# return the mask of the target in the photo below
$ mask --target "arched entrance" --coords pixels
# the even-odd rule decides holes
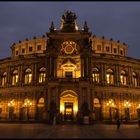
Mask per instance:
[[[61,92],[60,99],[60,108],[61,120],[64,121],[75,121],[77,120],[78,104],[78,97],[76,93],[74,91],[70,90],[68,90],[64,91],[62,94]]]

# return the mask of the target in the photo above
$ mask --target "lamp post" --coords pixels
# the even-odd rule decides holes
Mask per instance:
[[[110,120],[112,120],[112,107],[114,107],[114,102],[111,100],[110,99],[107,103],[107,105],[109,108]]]
[[[14,112],[13,108],[14,110],[14,105],[15,105],[14,101],[10,101],[8,104],[9,110],[9,117],[12,121],[13,117],[13,110]]]
[[[27,109],[27,120],[29,120],[29,108],[32,104],[30,100],[27,100],[24,104],[24,105]]]

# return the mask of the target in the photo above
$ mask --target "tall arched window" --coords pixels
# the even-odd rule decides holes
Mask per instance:
[[[7,72],[4,72],[2,76],[2,86],[5,86],[7,81]]]
[[[16,70],[13,71],[12,80],[12,85],[16,85],[18,82],[18,71]]]
[[[39,83],[41,83],[45,82],[46,74],[46,68],[42,67],[39,71]]]
[[[122,85],[126,85],[126,72],[122,70],[121,73],[120,77],[120,81]]]
[[[111,69],[107,69],[106,74],[106,78],[107,84],[114,84],[114,74],[112,70]]]
[[[134,71],[132,74],[132,84],[135,86],[137,86],[137,75]]]
[[[93,78],[93,82],[98,83],[99,83],[99,70],[97,68],[93,68],[93,72],[92,76]]]
[[[31,69],[27,68],[29,69],[26,69],[25,74],[25,84],[30,84],[32,81],[32,73]]]

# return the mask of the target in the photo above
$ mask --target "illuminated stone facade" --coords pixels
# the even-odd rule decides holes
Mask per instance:
[[[31,40],[26,39],[25,41],[14,44],[11,47],[12,51],[12,55],[11,57],[0,60],[0,120],[34,120],[51,121],[56,116],[57,121],[66,121],[68,120],[77,121],[78,117],[82,117],[85,115],[89,115],[91,120],[93,119],[98,120],[111,120],[113,121],[118,118],[130,120],[135,120],[140,118],[140,60],[127,57],[127,52],[128,46],[125,44],[118,41],[108,40],[103,37],[102,38],[98,38],[88,31],[87,23],[85,22],[82,30],[79,30],[76,21],[76,16],[74,13],[67,11],[62,17],[60,30],[56,30],[52,21],[50,32],[41,38],[37,38],[35,37]],[[88,109],[84,111],[87,105]]]

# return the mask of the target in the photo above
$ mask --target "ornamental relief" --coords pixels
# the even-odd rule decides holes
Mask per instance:
[[[62,43],[61,46],[60,55],[77,55],[78,54],[77,45],[75,42],[71,41],[66,41]]]

